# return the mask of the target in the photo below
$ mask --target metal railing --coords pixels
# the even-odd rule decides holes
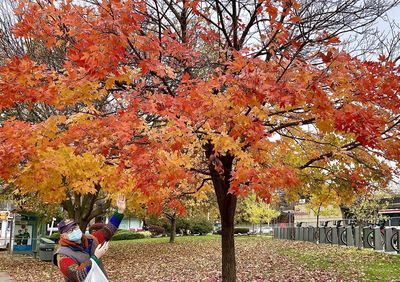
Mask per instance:
[[[365,226],[357,226],[355,220],[349,219],[332,222],[323,222],[323,224],[317,227],[307,223],[298,224],[297,226],[273,226],[273,234],[274,238],[279,239],[305,241],[336,245],[357,247],[358,246],[365,248],[373,249],[377,251],[392,252],[400,253],[400,226],[391,226],[392,222],[388,220],[379,224],[369,224]]]

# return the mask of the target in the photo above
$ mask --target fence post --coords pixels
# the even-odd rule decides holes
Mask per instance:
[[[333,226],[332,229],[332,244],[337,244],[339,243],[338,238],[338,228],[335,226]]]
[[[300,227],[295,227],[295,232],[296,232],[295,236],[295,240],[301,240],[300,234],[301,234],[300,230],[301,231]]]
[[[338,236],[338,244],[341,245],[347,245],[347,243],[346,243],[342,241],[342,235],[345,230],[345,227],[342,226],[337,228]],[[347,238],[346,239],[345,237],[346,241],[347,242]]]
[[[325,227],[319,227],[319,240],[320,238],[319,242],[322,243],[327,243],[326,236],[326,232]]]
[[[308,229],[308,241],[313,242],[314,242],[314,237],[315,239],[314,233],[315,235],[314,231],[314,227],[313,226],[309,226]]]
[[[356,233],[354,228],[356,227],[348,226],[346,228],[346,236],[347,246],[355,246],[355,239],[354,237]],[[354,234],[353,232],[354,229]]]
[[[363,247],[366,248],[372,248],[368,243],[368,236],[372,229],[368,226],[366,227],[364,227],[362,231],[363,232],[362,236],[363,240]]]
[[[392,252],[397,251],[393,248],[391,240],[393,235],[396,234],[393,232],[393,228],[389,226],[390,227],[385,227],[385,252]]]
[[[361,230],[359,226],[355,226],[354,229],[354,241],[356,247],[357,245],[357,248],[360,244],[360,234]]]
[[[382,234],[381,236],[381,231],[379,226],[375,227],[374,226],[373,232],[374,230],[374,249],[379,251],[383,251],[384,248]]]

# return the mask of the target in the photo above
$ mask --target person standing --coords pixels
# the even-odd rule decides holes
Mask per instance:
[[[108,242],[112,237],[118,228],[123,218],[126,206],[126,201],[124,196],[120,195],[117,201],[117,210],[110,219],[109,223],[104,225],[103,227],[92,234],[84,235],[75,221],[71,219],[62,220],[58,225],[58,229],[60,234],[60,239],[59,244],[60,246],[53,256],[53,263],[58,266],[66,281],[71,282],[83,282],[91,269],[94,260],[106,276],[107,275],[102,263],[101,259],[108,249]]]

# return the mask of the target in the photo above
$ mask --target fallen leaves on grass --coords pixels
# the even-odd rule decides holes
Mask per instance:
[[[376,261],[390,265],[395,261],[399,263],[399,258],[372,252],[360,252],[353,249],[335,246],[321,245],[316,245],[312,243],[268,239],[261,237],[246,237],[236,239],[237,281],[272,281],[371,281],[366,274],[367,269],[360,268]],[[220,240],[214,237],[209,239],[178,239],[177,243],[171,245],[162,239],[149,242],[131,241],[112,242],[109,251],[105,256],[103,261],[111,282],[144,281],[176,281],[211,282],[221,281],[221,253]],[[46,262],[42,262],[26,256],[14,256],[10,258],[4,253],[0,253],[0,271],[7,271],[15,281],[63,281],[62,277],[57,268]],[[393,273],[393,279],[379,281],[395,281],[400,275]],[[399,267],[394,267],[394,271],[398,272]]]

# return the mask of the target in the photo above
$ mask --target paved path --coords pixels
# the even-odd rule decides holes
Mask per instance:
[[[0,282],[12,282],[11,278],[8,274],[4,272],[0,272]]]

